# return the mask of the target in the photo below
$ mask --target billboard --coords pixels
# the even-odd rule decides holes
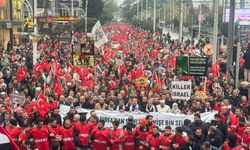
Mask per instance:
[[[235,22],[238,21],[250,21],[250,9],[235,9]],[[224,22],[229,22],[230,10],[228,9],[226,9],[223,19]]]

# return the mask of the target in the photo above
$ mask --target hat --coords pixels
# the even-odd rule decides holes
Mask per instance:
[[[145,118],[141,118],[143,119],[140,119],[140,124],[145,125],[147,124],[147,120]]]
[[[41,87],[36,87],[35,89],[36,91],[40,91],[41,89]]]

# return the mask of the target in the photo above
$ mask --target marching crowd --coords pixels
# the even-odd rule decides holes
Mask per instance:
[[[128,23],[110,23],[102,27],[110,41],[95,50],[95,66],[73,66],[72,61],[72,53],[70,49],[60,45],[59,41],[54,41],[48,37],[40,38],[39,43],[39,55],[36,65],[32,65],[32,44],[18,45],[15,50],[0,51],[0,93],[0,123],[17,146],[22,150],[33,149],[43,150],[58,149],[69,150],[78,149],[111,150],[125,149],[149,149],[153,150],[157,149],[206,150],[214,149],[231,150],[249,150],[250,144],[250,124],[249,120],[250,110],[248,89],[244,86],[235,90],[234,79],[226,83],[228,76],[225,71],[226,53],[222,47],[218,60],[215,64],[211,64],[212,56],[211,51],[208,47],[209,40],[199,40],[198,44],[188,40],[182,43],[172,39],[170,35],[157,33],[154,39],[153,34],[146,31],[140,30]],[[183,125],[175,128],[168,126],[161,130],[153,121],[153,116],[149,115],[140,119],[139,124],[134,124],[132,115],[128,117],[128,123],[124,126],[119,126],[119,121],[112,121],[113,128],[105,128],[105,121],[99,119],[94,110],[124,111],[141,113],[160,112],[194,115],[194,121],[186,119]],[[206,56],[210,59],[206,79],[202,77],[190,77],[175,70],[177,56]],[[173,99],[170,90],[172,81],[182,81],[192,81],[192,95],[189,100]],[[242,72],[244,68],[244,80],[250,83],[250,47],[242,47],[242,55],[240,61]],[[218,111],[211,123],[206,123],[201,120],[200,113]],[[70,106],[70,110],[63,119],[60,114],[59,107],[61,103]],[[75,39],[80,39],[73,44],[83,44],[85,33],[74,33]],[[85,114],[77,112],[77,108],[92,109],[89,119]],[[199,95],[200,91],[206,95]],[[7,145],[3,148],[8,150]],[[140,82],[136,81],[141,78]]]

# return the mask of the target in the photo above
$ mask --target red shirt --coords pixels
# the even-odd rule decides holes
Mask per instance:
[[[152,135],[154,134],[149,134],[148,137],[149,146],[152,148],[159,149],[161,143],[162,137],[161,135],[157,136]]]
[[[243,135],[243,139],[241,143],[242,148],[245,150],[249,150],[250,148],[250,134],[244,133]]]
[[[92,131],[93,139],[94,139],[93,142],[93,150],[106,150],[110,142],[110,129],[108,128],[106,128],[102,130],[98,129],[96,129]]]
[[[22,132],[22,128],[21,127],[17,127],[11,128],[8,126],[5,127],[5,128],[7,132],[13,140],[13,142],[14,140],[16,144],[18,144],[18,140],[19,136]]]
[[[114,142],[112,145],[112,150],[119,150],[120,148],[121,146],[122,148],[122,143],[124,139],[123,135],[124,137],[123,129],[121,128],[119,128],[115,130],[111,130],[112,140],[113,138]]]
[[[40,128],[34,127],[29,130],[32,137],[33,137],[35,145],[36,148],[43,150],[49,150],[49,143],[48,139],[49,135],[48,127],[47,126],[43,126]]]
[[[135,137],[135,133],[136,133],[134,129],[131,134],[128,134],[127,131],[124,131],[124,139],[123,150],[135,150],[135,145],[134,141]]]
[[[91,122],[85,123],[87,124],[82,124],[81,122],[77,122],[76,124],[75,122],[75,128],[77,131],[79,135],[78,136],[82,146],[89,146],[89,135],[91,131],[95,125]]]
[[[69,150],[76,149],[76,146],[74,140],[74,126],[72,126],[68,129],[67,129],[62,126],[61,128],[60,126],[59,134],[62,135],[62,139],[64,144],[63,143],[62,150]]]
[[[170,149],[172,140],[174,136],[174,134],[170,134],[169,136],[164,136],[163,134],[161,141],[161,148],[162,150],[166,150]]]

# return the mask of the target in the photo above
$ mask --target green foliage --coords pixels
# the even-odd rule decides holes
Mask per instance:
[[[73,27],[74,31],[75,31],[82,32],[80,31],[84,32],[85,30],[85,19],[81,19],[73,23]],[[87,23],[88,28],[88,32],[91,32],[92,28],[98,20],[95,18],[88,18],[88,25]]]

